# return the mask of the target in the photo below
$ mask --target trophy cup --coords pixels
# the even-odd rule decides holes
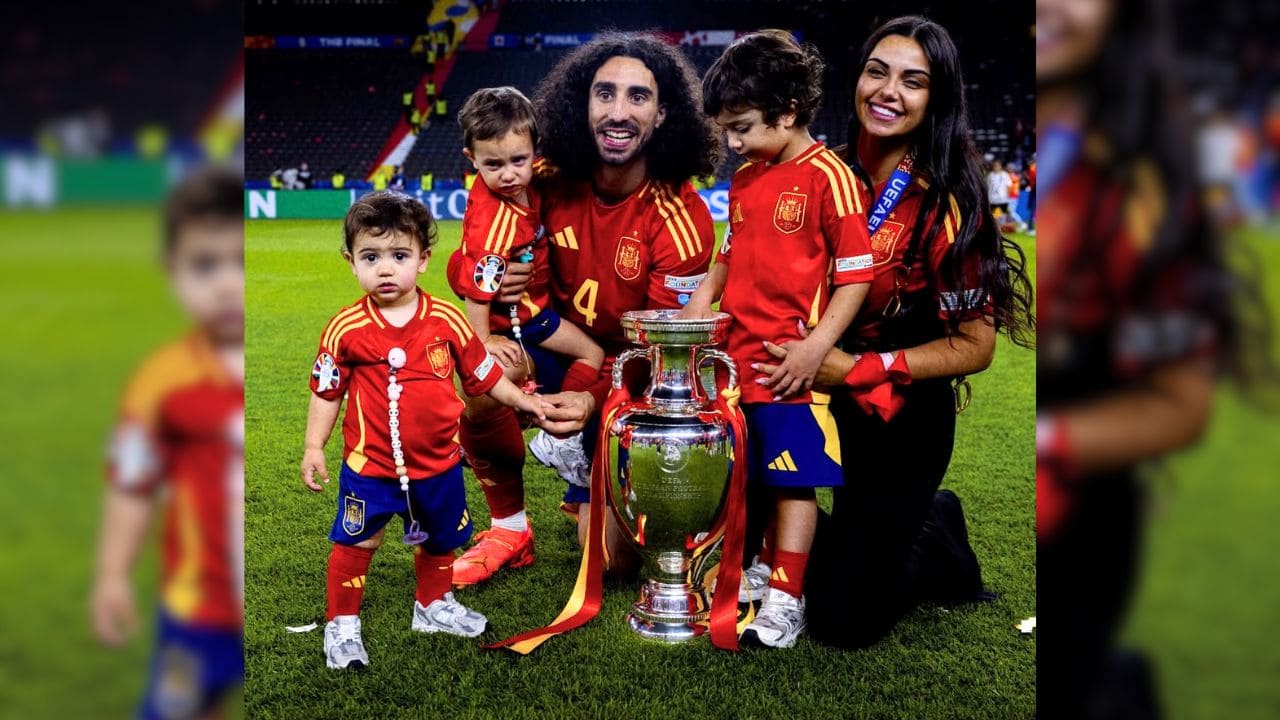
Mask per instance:
[[[683,642],[704,633],[711,603],[704,582],[709,558],[720,542],[729,488],[733,441],[730,423],[709,401],[701,379],[702,369],[715,361],[726,365],[730,389],[737,386],[736,366],[727,354],[711,347],[723,339],[731,318],[722,312],[705,319],[676,319],[674,309],[626,312],[620,321],[628,340],[642,346],[621,352],[613,366],[613,388],[621,389],[624,366],[633,359],[647,358],[651,365],[650,382],[643,396],[621,409],[608,429],[608,458],[617,475],[607,479],[607,501],[617,522],[643,558],[646,581],[628,619],[633,630],[643,636],[668,642]]]

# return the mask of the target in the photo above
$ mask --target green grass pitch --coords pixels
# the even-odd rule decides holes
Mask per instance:
[[[660,713],[674,717],[730,717],[1023,718],[1034,713],[1035,637],[1019,636],[1014,623],[1035,613],[1033,482],[1034,353],[1002,343],[992,369],[973,378],[974,404],[959,418],[955,457],[945,483],[963,498],[986,583],[1002,596],[998,602],[955,609],[921,608],[876,648],[859,652],[834,651],[803,639],[793,651],[725,653],[702,641],[683,646],[656,645],[632,635],[623,620],[637,587],[607,582],[602,613],[584,628],[551,640],[527,658],[481,649],[476,641],[409,632],[413,582],[411,555],[406,547],[390,540],[373,560],[362,614],[371,667],[363,672],[337,673],[324,668],[321,633],[289,634],[284,626],[323,622],[327,532],[333,516],[342,437],[335,431],[327,450],[333,485],[317,496],[301,486],[297,471],[308,400],[307,381],[319,334],[329,316],[361,294],[339,252],[342,231],[338,221],[252,221],[247,223],[246,549],[246,716],[280,718],[438,717],[631,718]],[[580,558],[571,526],[556,509],[564,482],[532,460],[526,468],[527,505],[537,538],[537,563],[526,569],[504,572],[483,586],[458,592],[461,600],[487,615],[491,628],[481,640],[494,640],[544,624],[558,613],[572,586]],[[459,240],[460,222],[441,224],[441,239],[421,285],[431,294],[452,298],[442,278],[444,262]],[[479,528],[489,523],[482,496],[468,470],[468,499]],[[1033,255],[1034,240],[1022,239]]]

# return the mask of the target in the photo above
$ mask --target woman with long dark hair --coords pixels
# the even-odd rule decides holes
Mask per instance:
[[[964,377],[990,365],[998,331],[1027,347],[1033,343],[1032,291],[1021,249],[1001,237],[991,217],[979,158],[972,143],[958,53],[946,29],[922,17],[909,16],[887,21],[870,36],[860,52],[848,144],[842,156],[871,189],[866,198],[875,274],[869,294],[843,339],[843,350],[833,350],[824,361],[816,383],[833,387],[833,408],[839,423],[843,457],[859,459],[848,464],[844,487],[835,489],[832,516],[820,525],[806,580],[810,636],[822,642],[847,647],[868,646],[883,637],[911,607],[924,600],[973,600],[983,589],[955,496],[937,493],[953,452],[956,409]],[[774,349],[775,356],[785,357],[786,346]],[[956,556],[937,563],[939,554]]]
[[[1247,380],[1271,375],[1270,332],[1264,316],[1243,311],[1261,307],[1254,285],[1227,267],[1222,239],[1205,211],[1197,190],[1187,109],[1173,56],[1170,8],[1161,0],[1076,2],[1045,0],[1037,3],[1037,121],[1039,128],[1039,308],[1041,339],[1037,370],[1037,475],[1038,615],[1044,615],[1038,685],[1042,717],[1113,717],[1156,716],[1150,670],[1140,656],[1112,648],[1131,595],[1139,563],[1145,500],[1144,465],[1196,441],[1208,421],[1216,376],[1225,373]]]

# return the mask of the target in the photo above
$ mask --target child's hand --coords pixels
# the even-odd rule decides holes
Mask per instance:
[[[701,319],[711,317],[712,311],[709,305],[697,304],[691,301],[683,306],[675,315],[675,319]]]
[[[120,646],[129,637],[138,631],[138,621],[131,587],[127,578],[101,578],[95,586],[91,599],[91,613],[94,631],[99,640],[108,646]]]
[[[304,455],[301,464],[301,474],[304,485],[313,492],[322,492],[324,487],[314,481],[316,474],[326,485],[329,481],[329,476],[326,467],[325,459],[323,450],[318,448],[309,448],[304,451]]]
[[[770,377],[760,377],[755,381],[774,390],[774,401],[811,389],[817,372],[830,348],[810,338],[806,338],[802,340],[785,343],[781,346],[786,349],[786,356]]]
[[[523,351],[520,345],[513,340],[504,336],[495,334],[490,336],[483,342],[486,348],[504,368],[515,367],[523,363]]]
[[[516,399],[515,408],[519,411],[531,414],[542,420],[546,420],[546,412],[555,407],[546,401],[539,394],[525,395],[522,393],[520,397]]]

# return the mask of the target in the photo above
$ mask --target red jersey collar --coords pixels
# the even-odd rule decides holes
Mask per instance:
[[[418,307],[416,312],[411,316],[409,321],[403,326],[398,327],[389,322],[383,315],[379,306],[372,300],[371,296],[366,295],[362,302],[365,312],[380,329],[402,330],[426,318],[429,308],[430,300],[428,295],[418,286],[415,290],[418,295]]]

